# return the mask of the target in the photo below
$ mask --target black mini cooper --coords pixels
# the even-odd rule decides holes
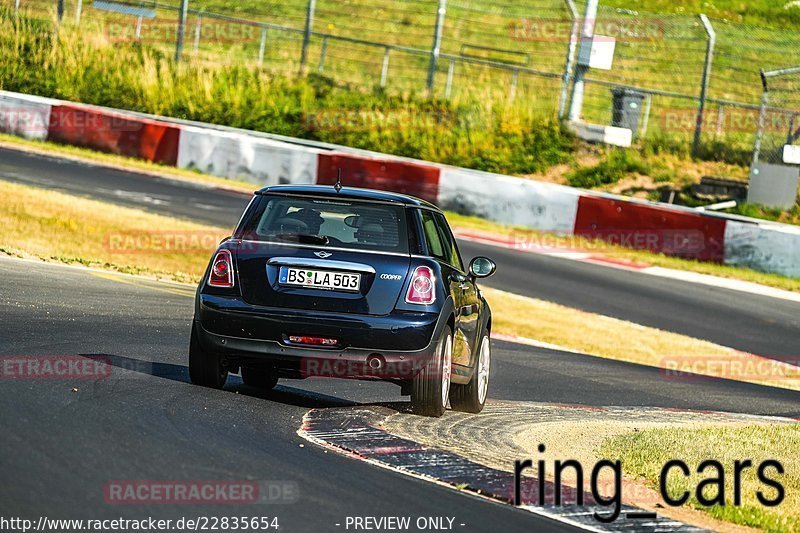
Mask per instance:
[[[239,372],[246,385],[271,389],[279,378],[335,377],[388,380],[401,386],[403,395],[410,395],[414,413],[441,417],[449,399],[452,409],[480,413],[486,400],[491,360],[490,338],[491,312],[475,281],[493,274],[497,266],[488,258],[476,257],[466,269],[444,214],[432,204],[406,195],[362,189],[307,185],[267,187],[257,192],[245,211],[233,235],[220,244],[197,291],[189,354],[190,378],[194,384],[221,389],[229,372]]]

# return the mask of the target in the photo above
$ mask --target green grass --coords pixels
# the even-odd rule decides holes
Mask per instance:
[[[592,189],[604,185],[616,183],[631,173],[647,175],[652,172],[652,167],[633,151],[629,150],[612,150],[606,158],[596,165],[578,168],[567,175],[569,184],[576,187]]]
[[[737,524],[772,531],[798,531],[800,527],[800,464],[796,461],[800,453],[800,424],[760,425],[741,427],[725,427],[702,429],[651,429],[609,438],[597,453],[604,458],[621,460],[626,473],[645,480],[657,490],[661,468],[668,460],[679,459],[686,462],[694,472],[701,462],[708,459],[718,460],[726,470],[726,506],[717,505],[708,508],[700,505],[695,496],[686,504],[706,512],[712,517]],[[767,498],[775,498],[776,492],[759,481],[756,474],[758,465],[769,459],[779,460],[785,468],[784,475],[777,475],[773,468],[767,471],[770,478],[779,480],[786,492],[786,499],[778,507],[765,507],[756,500],[756,492],[761,490]],[[717,469],[711,468],[703,475],[694,473],[688,477],[675,473],[668,477],[668,493],[675,497],[688,490],[693,494],[700,480],[713,477]],[[742,476],[742,506],[733,505],[733,477],[734,461],[750,459],[756,467],[745,470]],[[717,490],[709,488],[704,494],[712,498]]]
[[[470,99],[452,102],[413,95],[391,95],[379,90],[360,91],[320,76],[290,78],[236,65],[212,67],[186,63],[176,67],[170,58],[148,46],[118,46],[97,35],[87,39],[66,26],[56,35],[45,22],[4,17],[0,19],[0,54],[18,59],[0,63],[0,88],[54,97],[330,142],[405,156],[504,173],[526,173],[542,171],[552,165],[570,161],[575,142],[553,117],[543,117],[520,105],[485,104]]]

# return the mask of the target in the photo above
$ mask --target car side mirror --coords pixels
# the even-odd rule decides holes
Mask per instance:
[[[470,274],[476,278],[485,278],[494,274],[497,267],[495,262],[485,257],[479,256],[472,260],[469,268]]]

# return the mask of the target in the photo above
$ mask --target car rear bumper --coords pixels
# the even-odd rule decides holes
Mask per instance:
[[[234,364],[243,362],[274,365],[298,377],[322,376],[333,377],[369,377],[387,379],[402,379],[412,377],[427,364],[436,351],[437,342],[446,323],[447,314],[397,312],[384,316],[359,315],[317,312],[289,309],[257,307],[244,303],[240,298],[200,294],[196,314],[197,331],[201,345],[204,349],[222,354]],[[342,346],[335,348],[317,348],[294,345],[287,340],[290,335],[327,337],[339,339]]]

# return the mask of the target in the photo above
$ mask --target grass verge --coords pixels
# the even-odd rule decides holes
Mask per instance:
[[[794,292],[800,292],[800,279],[787,277],[777,274],[761,272],[746,268],[702,262],[659,254],[644,250],[636,250],[613,245],[602,241],[594,241],[580,237],[548,234],[527,228],[510,226],[475,217],[448,213],[448,219],[454,229],[484,233],[488,235],[499,236],[511,242],[519,242],[525,244],[547,243],[549,246],[561,249],[566,252],[581,251],[602,257],[617,259],[644,266],[656,266],[745,281]]]
[[[195,283],[200,279],[219,240],[228,234],[227,230],[178,220],[142,211],[37,188],[0,181],[0,251],[22,257],[32,257],[65,263],[74,263],[126,273],[140,274],[177,281]],[[784,372],[780,376],[758,375],[762,360],[711,343],[541,301],[487,288],[485,292],[492,305],[495,318],[495,332],[516,336],[528,337],[570,348],[583,353],[658,367],[673,366],[684,370],[689,363],[692,372],[714,376],[735,364],[749,373],[741,376],[728,375],[724,377],[779,387],[800,389],[800,370],[775,364],[763,366],[770,372]]]
[[[0,181],[0,251],[20,257],[31,257],[71,264],[79,264],[127,273],[145,275],[182,282],[195,282],[200,278],[216,245],[229,231],[152,214],[142,211],[55,192]]]
[[[598,452],[602,457],[621,460],[627,473],[643,479],[657,489],[661,469],[668,460],[679,458],[691,466],[693,475],[686,477],[677,473],[668,477],[667,484],[670,495],[677,496],[688,490],[692,495],[688,505],[708,513],[711,517],[741,525],[772,531],[800,531],[800,464],[796,461],[800,453],[800,424],[783,425],[705,428],[701,429],[671,428],[648,429],[612,437],[605,441]],[[709,468],[703,476],[695,472],[701,461],[714,458],[720,462],[729,476],[725,484],[725,506],[704,507],[696,500],[695,489],[701,480],[716,476],[716,468]],[[758,480],[757,465],[768,459],[780,460],[786,472],[778,477],[773,468],[766,471],[771,479],[778,479],[785,489],[786,499],[778,507],[765,507],[758,502],[756,493],[761,490],[768,499],[776,498],[776,492]],[[733,483],[734,461],[750,459],[756,468],[745,469],[741,479],[742,502],[740,506],[733,505]],[[716,487],[710,487],[703,492],[706,497],[714,497],[717,493]]]

